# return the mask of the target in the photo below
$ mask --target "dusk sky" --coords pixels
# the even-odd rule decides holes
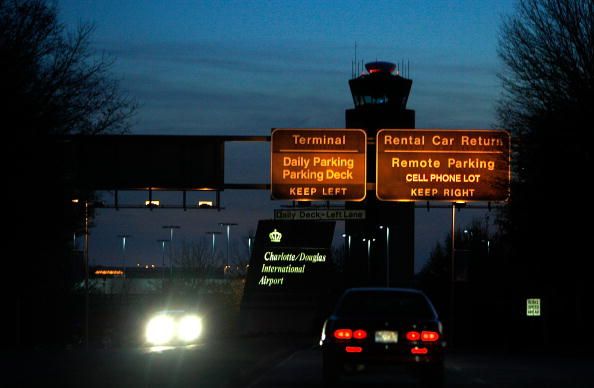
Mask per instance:
[[[132,128],[132,134],[219,135],[268,135],[273,127],[314,128],[345,128],[344,112],[353,106],[348,85],[354,58],[367,62],[377,60],[409,63],[413,84],[408,108],[416,110],[416,128],[497,128],[494,107],[502,89],[496,74],[503,69],[496,52],[501,19],[514,11],[514,1],[184,1],[108,1],[58,0],[60,18],[71,31],[81,22],[95,24],[92,48],[114,59],[112,73],[126,93],[140,104]],[[236,222],[240,225],[231,231],[232,245],[236,251],[246,244],[248,233],[255,233],[258,219],[274,217],[272,210],[288,203],[270,200],[268,191],[227,191],[222,194],[223,211],[143,210],[99,210],[91,236],[90,249],[91,264],[118,264],[122,257],[121,240],[115,236],[124,233],[132,235],[127,243],[126,258],[128,263],[160,264],[162,248],[156,240],[170,237],[162,225],[180,225],[173,241],[211,241],[206,231],[219,230],[218,222]],[[266,143],[233,144],[226,148],[226,183],[269,183],[269,148]],[[418,270],[437,241],[442,241],[449,230],[451,211],[417,209],[416,214],[416,264]],[[485,211],[463,210],[458,218],[462,224],[477,216],[484,220]],[[156,193],[158,199],[181,203],[181,193]],[[121,203],[136,201],[137,195],[122,194]],[[225,253],[225,241],[223,233],[217,240],[218,249]],[[112,193],[103,193],[108,203]]]

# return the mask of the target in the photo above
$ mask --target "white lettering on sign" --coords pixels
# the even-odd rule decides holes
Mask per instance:
[[[278,286],[283,285],[284,281],[284,277],[278,278],[272,277],[262,276],[259,281],[258,284],[262,286],[267,286],[269,287],[274,286]]]
[[[259,286],[267,287],[288,286],[292,279],[304,276],[310,271],[316,271],[312,268],[327,262],[327,255],[319,252],[308,252],[304,251],[298,252],[281,252],[266,251],[264,254],[264,261],[260,269],[260,278],[258,282]],[[271,274],[283,274],[279,277],[267,276]]]
[[[330,210],[326,209],[291,210],[281,210],[279,209],[274,211],[274,218],[277,220],[346,220],[357,219],[361,220],[366,218],[366,214],[365,210],[359,209],[355,210],[339,209],[334,209]],[[333,188],[326,188],[323,190],[329,190]]]
[[[305,273],[305,264],[304,264],[300,266],[293,266],[291,263],[287,266],[279,266],[263,264],[261,270],[262,273]]]

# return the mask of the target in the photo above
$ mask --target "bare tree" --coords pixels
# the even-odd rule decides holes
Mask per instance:
[[[122,133],[128,130],[129,123],[137,105],[121,92],[117,82],[108,74],[113,61],[92,51],[90,42],[93,26],[83,24],[71,33],[59,22],[55,6],[43,0],[0,0],[0,117],[4,148],[3,153],[3,168],[9,172],[5,184],[15,196],[11,198],[7,224],[18,232],[12,242],[18,248],[18,273],[26,274],[27,281],[17,287],[10,311],[16,311],[15,335],[7,339],[18,343],[40,344],[63,341],[71,328],[82,315],[75,308],[80,305],[72,304],[73,266],[77,267],[79,277],[82,270],[82,261],[71,249],[72,234],[92,211],[84,214],[72,204],[73,197],[80,195],[70,184],[63,163],[64,158],[52,135]],[[44,316],[44,325],[38,323],[38,316]],[[86,198],[92,199],[92,193],[86,193]]]
[[[590,184],[586,177],[591,175],[594,109],[594,2],[578,0],[520,0],[516,15],[504,22],[499,43],[499,54],[506,68],[500,77],[503,83],[504,93],[497,109],[501,125],[513,131],[514,143],[512,200],[502,221],[517,245],[523,245],[532,250],[543,246],[542,241],[558,246],[558,250],[565,251],[572,246],[558,240],[577,236],[574,229],[571,236],[564,235],[564,230],[550,225],[580,224],[573,212],[543,212],[554,201],[573,198],[575,193],[586,193]],[[548,245],[545,252],[554,253]]]
[[[180,247],[173,252],[174,267],[181,271],[177,284],[178,289],[183,292],[197,293],[203,285],[208,277],[214,275],[215,267],[208,245],[202,241],[198,242],[190,243],[184,241]]]
[[[549,144],[557,148],[561,145],[566,146],[571,160],[591,161],[591,148],[586,140],[592,140],[593,129],[591,124],[594,100],[594,5],[593,1],[571,0],[521,0],[518,4],[517,15],[504,22],[499,43],[499,54],[505,65],[505,70],[500,75],[505,93],[499,104],[498,113],[501,124],[515,133],[516,141],[515,175],[519,182],[524,182],[537,175],[542,168],[539,151]]]
[[[22,136],[32,136],[75,133],[94,134],[109,132],[121,133],[128,129],[128,120],[135,111],[135,103],[122,95],[117,82],[110,78],[109,71],[113,61],[103,55],[98,56],[89,48],[93,27],[87,24],[81,25],[75,32],[67,32],[64,26],[57,20],[57,10],[42,0],[0,0],[0,78],[2,82],[2,118],[11,124],[11,130]]]
[[[498,107],[500,124],[513,131],[514,155],[512,162],[514,173],[511,201],[499,221],[505,231],[504,237],[512,248],[507,274],[510,278],[514,293],[540,292],[549,304],[548,328],[552,331],[562,324],[582,328],[592,316],[585,304],[586,294],[594,292],[583,270],[590,251],[591,228],[583,226],[585,221],[593,218],[590,204],[583,206],[579,201],[589,196],[592,171],[592,145],[594,141],[594,14],[594,2],[590,0],[520,0],[515,15],[504,22],[499,42],[499,54],[506,68],[500,76],[505,91]]]

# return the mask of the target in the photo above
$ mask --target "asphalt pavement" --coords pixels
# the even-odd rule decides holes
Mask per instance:
[[[594,374],[592,370],[594,359],[592,355],[536,353],[483,352],[469,351],[450,351],[446,357],[444,387],[467,388],[477,387],[482,388],[590,388],[594,387]],[[319,349],[313,348],[296,351],[252,380],[245,388],[319,388],[323,387],[322,380],[321,355]],[[363,368],[343,374],[339,386],[343,388],[363,387],[368,388],[382,388],[387,387],[414,388],[420,386],[419,380],[406,373],[404,369],[395,367],[391,368]]]
[[[0,386],[108,387],[243,387],[272,366],[300,349],[311,349],[315,340],[310,337],[296,335],[276,336],[243,336],[219,338],[196,345],[183,347],[135,347],[54,349],[2,351],[0,358]]]
[[[195,346],[150,348],[137,346],[133,347],[95,348],[87,350],[83,348],[43,350],[4,350],[0,352],[0,386],[53,387],[151,387],[293,388],[322,387],[321,370],[321,354],[315,337],[294,335],[276,335],[272,336],[239,336],[213,339]],[[457,351],[447,352],[445,387],[507,387],[512,388],[539,387],[594,387],[594,357],[589,354],[576,354]],[[419,386],[416,381],[396,370],[377,370],[370,369],[344,376],[342,387],[384,387],[388,386],[411,387]]]

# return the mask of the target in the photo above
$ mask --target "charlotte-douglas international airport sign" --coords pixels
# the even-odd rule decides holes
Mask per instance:
[[[377,132],[376,143],[376,195],[380,200],[395,201],[437,200],[446,201],[502,201],[507,199],[509,195],[510,173],[510,133],[504,130],[463,130],[423,129],[383,129]]]
[[[279,128],[272,131],[271,140],[271,194],[274,199],[302,200],[309,201],[318,200],[361,201],[366,197],[366,162],[367,140],[366,132],[361,129],[301,129]]]

